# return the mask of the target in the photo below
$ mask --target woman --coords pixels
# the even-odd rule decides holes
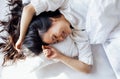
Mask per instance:
[[[78,55],[78,59],[75,59],[62,54],[61,53],[61,52],[54,48],[50,46],[41,46],[45,55],[48,59],[56,59],[62,62],[70,67],[79,71],[88,72],[90,72],[91,67],[92,63],[92,54],[90,48],[89,42],[85,31],[85,28],[82,27],[80,28],[76,26],[76,27],[67,20],[66,21],[65,16],[58,11],[54,11],[56,12],[47,12],[40,15],[41,17],[42,18],[40,22],[41,22],[40,27],[38,27],[38,23],[37,21],[33,22],[34,20],[37,20],[37,18],[33,18],[33,21],[32,20],[30,26],[34,26],[29,28],[34,31],[33,33],[38,32],[37,35],[40,35],[40,40],[42,44],[37,44],[40,45],[52,44],[54,43],[63,41],[70,33],[71,35],[70,35],[73,40],[74,41],[75,41],[77,48],[79,51]],[[11,29],[12,27],[14,31],[15,28],[11,26],[11,24],[13,21],[17,21],[13,23],[14,26],[18,24],[20,22],[16,22],[21,18],[14,17],[11,21],[9,25],[9,33],[11,34],[13,42],[15,43],[17,38],[14,38],[16,37],[12,35],[15,34],[16,36],[15,32],[11,32],[10,28]],[[17,56],[14,52],[13,54],[8,53],[8,58],[13,59],[22,58],[23,56],[24,58],[23,53],[21,53],[17,48],[18,52],[16,50]],[[17,41],[16,45],[16,47],[18,43],[19,44],[18,47],[22,44],[22,41],[19,45],[20,38],[21,36],[20,34],[19,41]],[[20,33],[24,33],[25,32],[21,30]],[[18,0],[18,5],[21,6],[19,3],[19,1]],[[29,42],[27,43],[25,39],[25,43],[29,44]],[[74,32],[71,33],[71,29]],[[44,26],[48,28],[46,29],[44,27]],[[28,31],[28,34],[32,32],[30,32]],[[16,14],[14,11],[13,14]],[[34,28],[38,28],[37,30]],[[33,48],[28,47],[31,49]],[[28,19],[30,19],[29,16]],[[24,38],[23,36],[22,40]],[[11,51],[12,50],[8,51],[11,52]],[[18,10],[19,6],[17,9]],[[24,11],[23,14],[24,16]],[[23,15],[22,18],[24,17]],[[25,28],[24,30],[26,31]],[[32,38],[32,33],[31,35]],[[34,38],[30,39],[31,40]],[[25,23],[27,23],[26,21]],[[72,27],[70,26],[72,25]],[[74,28],[72,29],[70,28]],[[44,28],[45,30],[43,30]],[[38,45],[37,47],[39,47]],[[16,19],[18,20],[15,20]],[[21,22],[22,24],[22,21]]]
[[[73,7],[71,5],[72,2],[68,0],[69,1],[65,0],[60,1],[60,0],[55,1],[43,0],[35,0],[35,3],[34,1],[30,4],[29,4],[25,7],[24,7],[22,16],[21,20],[20,29],[20,35],[18,40],[16,44],[16,49],[20,48],[21,45],[24,38],[25,33],[30,21],[31,21],[32,17],[35,13],[38,14],[44,11],[48,11],[50,10],[54,11],[59,8],[59,9],[62,14],[62,16],[58,18],[51,18],[52,22],[51,28],[43,35],[43,41],[50,44],[50,43],[54,43],[58,41],[63,41],[71,32],[70,26],[71,24],[74,29],[72,30],[74,33],[70,35],[73,36],[73,40],[74,40],[76,44],[78,49],[79,49],[79,60],[74,60],[73,58],[73,61],[68,57],[66,57],[63,59],[61,61],[73,68],[74,68],[78,70],[82,69],[81,68],[80,66],[82,66],[80,61],[82,61],[87,64],[90,65],[92,64],[92,57],[91,49],[89,43],[88,37],[85,30],[85,26],[83,25],[82,18],[80,18],[78,17],[82,15],[80,14],[79,13],[79,9],[78,11],[76,10],[74,11]],[[59,53],[55,51],[56,52],[51,53],[51,57],[49,58],[54,59],[59,58],[59,56],[56,56],[55,54],[56,54],[59,55]],[[53,48],[45,48],[49,51],[44,52],[47,53],[49,55],[48,53],[50,53],[52,49]],[[72,64],[76,62],[76,64],[79,63],[79,66]],[[68,63],[68,60],[72,61],[71,64],[69,61]],[[42,5],[41,6],[41,7],[38,6]],[[72,10],[73,12],[70,11]],[[60,56],[61,58],[63,57]],[[54,54],[55,56],[54,58]],[[65,61],[66,59],[67,61]],[[70,6],[72,7],[69,7]],[[28,17],[30,18],[27,18]],[[48,39],[50,40],[47,40]],[[52,56],[53,55],[53,58]],[[83,57],[85,58],[82,58]]]
[[[82,0],[78,0],[78,2],[74,3],[74,1],[72,0],[32,0],[31,4],[30,4],[24,8],[26,10],[24,11],[23,12],[23,17],[21,21],[21,25],[21,27],[26,28],[28,25],[31,18],[35,13],[38,14],[44,11],[53,10],[53,11],[59,8],[60,10],[60,11],[71,24],[74,28],[74,24],[75,26],[79,26],[79,24],[88,28],[86,29],[89,34],[90,42],[92,44],[103,44],[108,57],[112,62],[113,67],[117,66],[115,65],[113,61],[117,60],[117,63],[119,63],[120,61],[118,61],[119,51],[120,44],[118,43],[120,42],[119,39],[120,35],[119,32],[119,27],[120,17],[119,19],[120,13],[120,1],[118,0],[88,0],[88,5],[89,5],[88,9],[85,13],[84,9],[81,10],[80,8],[78,11],[79,2],[80,4]],[[16,46],[18,49],[21,43],[24,38],[25,32],[20,34],[20,38],[16,44]],[[26,15],[30,16],[28,22],[25,18]],[[85,17],[86,18],[86,25],[85,23],[84,25],[84,20],[82,20],[82,17]],[[76,8],[73,8],[75,4],[77,5],[76,6]],[[82,8],[87,8],[88,7],[85,5],[86,7],[82,7]],[[115,72],[117,71],[116,68],[114,68]],[[27,22],[26,23],[22,22],[23,21]],[[22,30],[25,31],[26,29]],[[117,55],[114,57],[112,56]],[[87,0],[83,0],[86,1],[87,1]],[[83,5],[85,4],[84,2]],[[87,19],[86,17],[85,16],[87,16]],[[113,50],[115,51],[110,51]],[[29,12],[31,13],[28,13]],[[77,16],[78,15],[80,16]],[[119,71],[119,68],[118,69]]]
[[[85,64],[86,62],[88,65],[92,64],[91,55],[92,57],[92,55],[89,43],[87,34],[86,33],[85,28],[82,24],[81,18],[79,13],[79,9],[78,12],[76,9],[75,12],[71,4],[72,3],[71,0],[58,0],[54,1],[44,0],[37,0],[33,1],[25,7],[24,7],[22,16],[21,20],[20,29],[20,35],[18,40],[16,44],[16,49],[20,49],[20,47],[25,36],[27,28],[34,14],[36,13],[36,15],[37,15],[44,11],[50,11],[48,10],[56,11],[54,10],[59,9],[62,14],[62,16],[58,18],[51,18],[52,22],[51,27],[43,36],[42,40],[46,43],[53,43],[61,41],[63,41],[71,32],[70,26],[71,24],[74,29],[72,31],[74,32],[71,35],[73,40],[74,40],[76,44],[78,49],[79,49],[79,60],[72,59],[70,58],[59,54],[59,52],[55,50],[54,49],[54,52],[52,47],[47,47],[43,50],[46,55],[47,53],[47,57],[51,59],[58,59],[62,62],[66,64],[71,67],[76,69],[79,70],[83,69],[83,64],[81,62],[82,60]],[[83,59],[80,57],[84,57],[85,55],[85,58]],[[78,63],[79,63],[79,65],[75,65]],[[28,17],[30,18],[25,18]],[[51,52],[52,50],[53,52]],[[44,51],[45,50],[47,51]],[[70,61],[72,62],[69,62]],[[88,68],[89,70],[89,67]]]

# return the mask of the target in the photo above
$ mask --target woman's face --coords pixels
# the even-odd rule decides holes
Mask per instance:
[[[51,44],[63,41],[71,32],[70,24],[64,17],[64,16],[59,17],[61,18],[51,18],[52,20],[52,25],[48,31],[43,34],[42,39],[45,43]]]

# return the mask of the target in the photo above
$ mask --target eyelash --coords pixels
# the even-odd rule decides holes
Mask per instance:
[[[53,34],[52,40],[55,41],[57,37],[54,35]]]

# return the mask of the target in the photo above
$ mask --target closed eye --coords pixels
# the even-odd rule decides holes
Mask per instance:
[[[53,35],[52,38],[53,43],[56,43],[57,41],[57,36],[55,35]]]

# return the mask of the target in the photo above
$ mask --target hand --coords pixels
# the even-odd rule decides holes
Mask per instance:
[[[50,46],[42,46],[43,52],[44,53],[46,58],[51,59],[58,59],[63,55],[60,53],[61,52],[56,49]]]
[[[15,49],[19,52],[20,52],[22,44],[22,41],[20,41],[19,38],[15,45]]]

